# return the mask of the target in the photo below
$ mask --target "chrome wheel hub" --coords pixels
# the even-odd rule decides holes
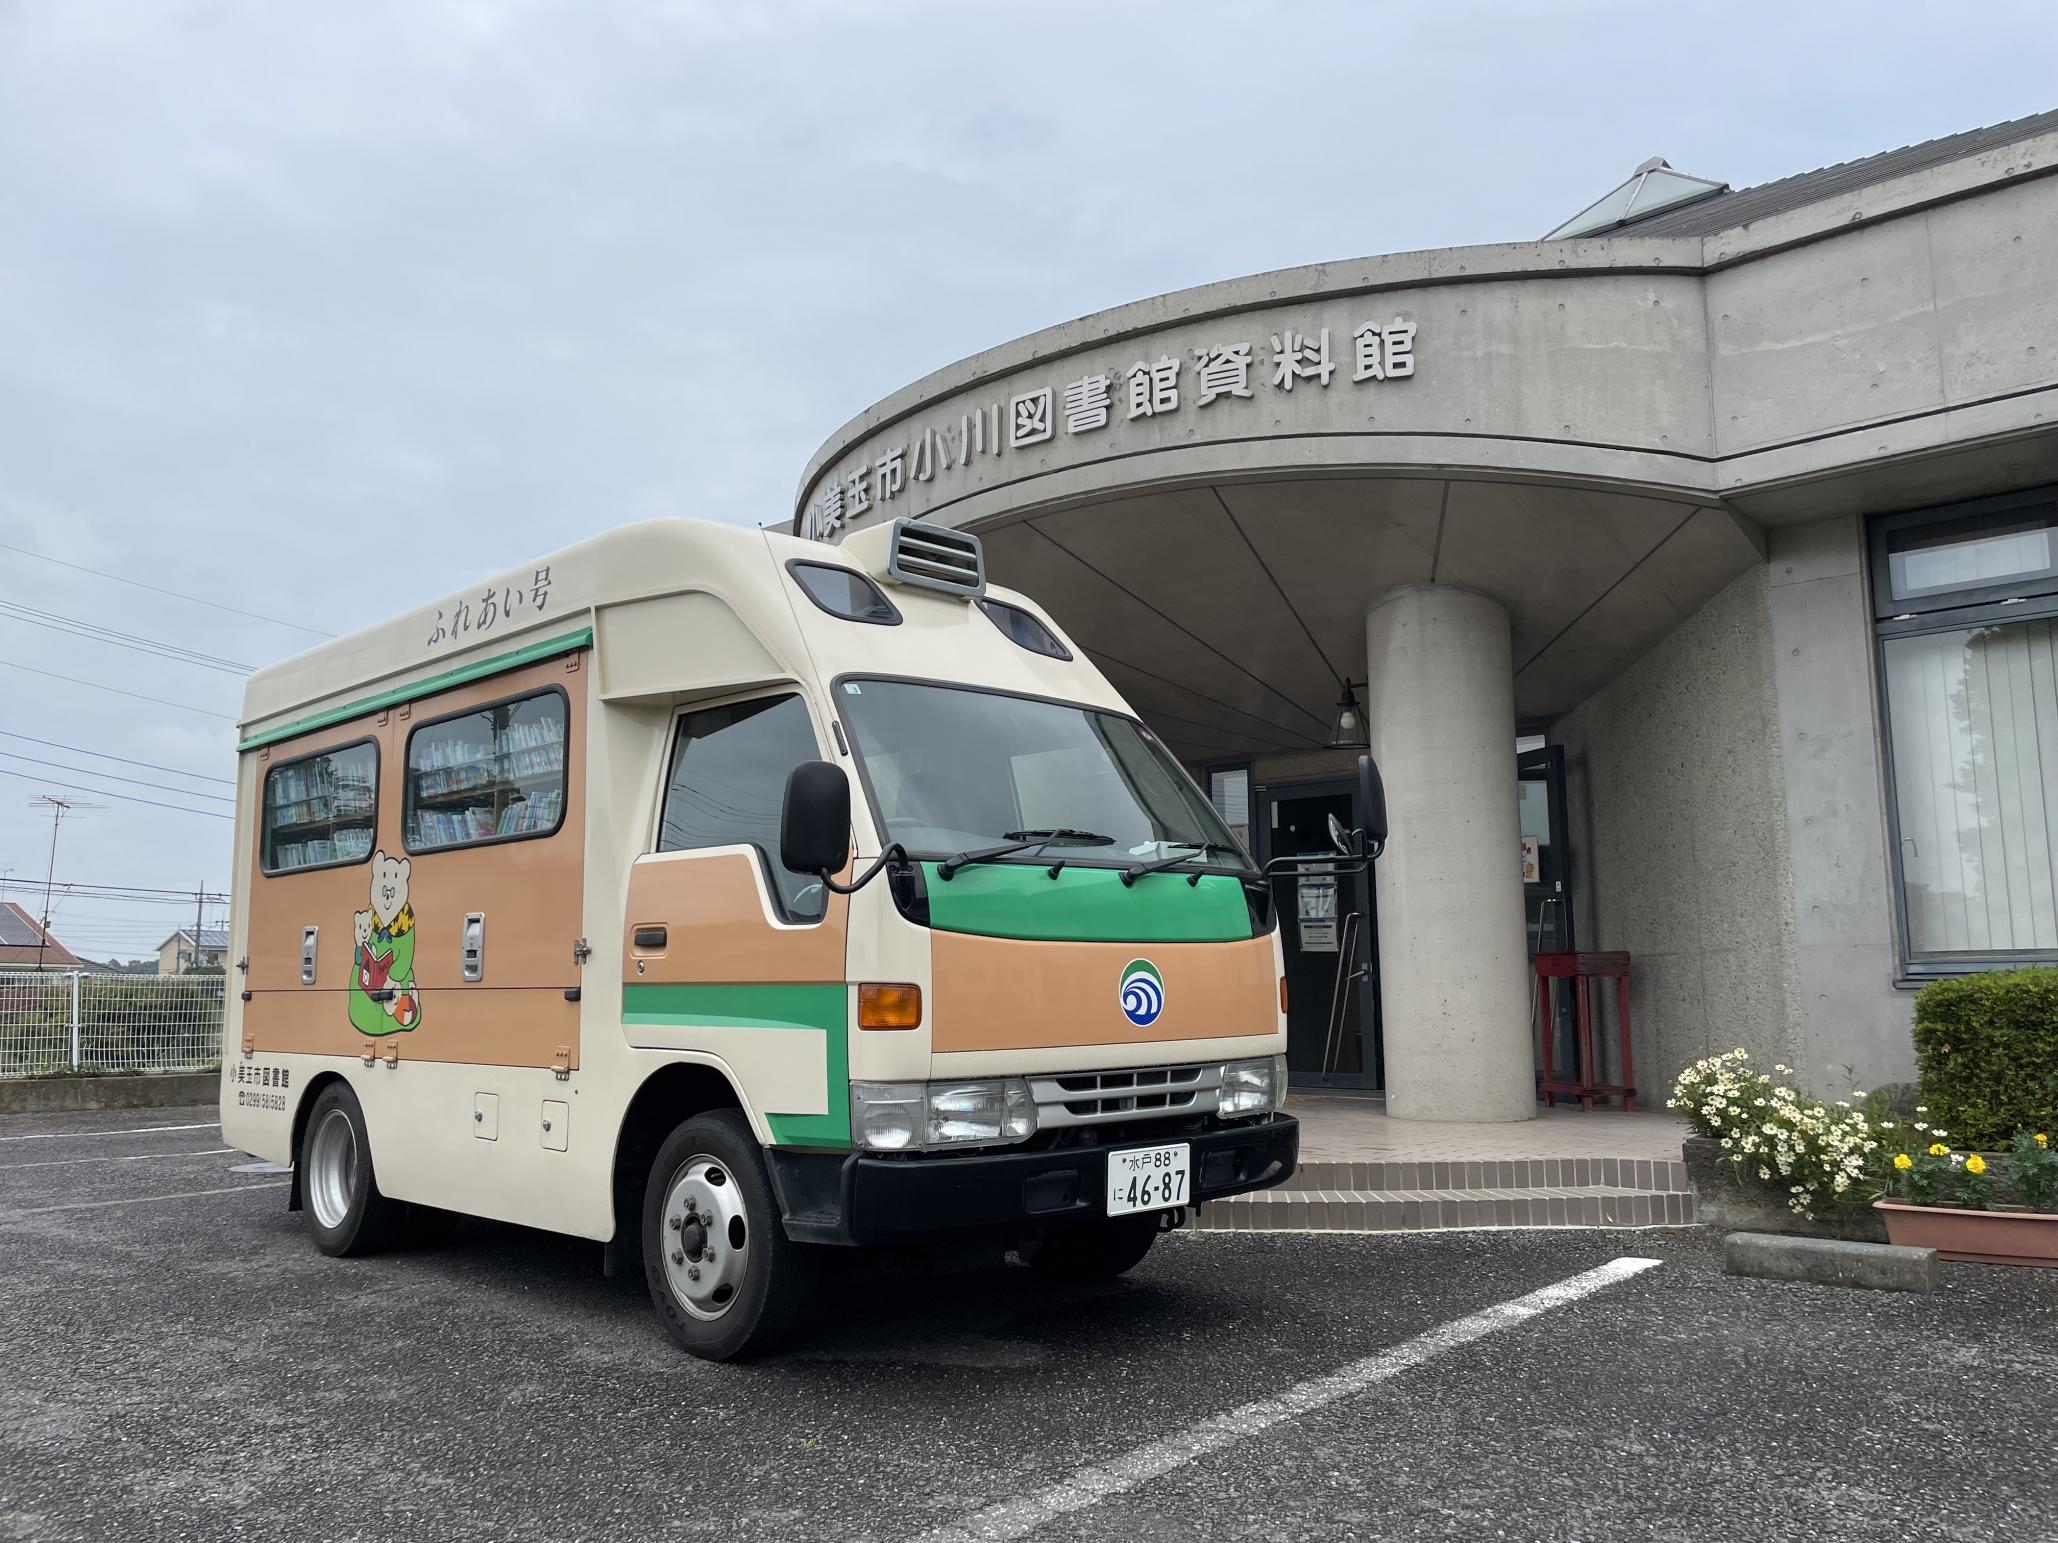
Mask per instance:
[[[307,1199],[322,1227],[333,1229],[341,1225],[349,1211],[354,1191],[359,1154],[355,1132],[347,1113],[339,1107],[328,1109],[306,1140],[307,1166],[304,1180]]]
[[[706,1155],[695,1155],[677,1172],[664,1200],[665,1228],[661,1244],[667,1280],[678,1303],[695,1318],[713,1320],[725,1315],[749,1270],[751,1246],[750,1225],[744,1200],[726,1164]]]

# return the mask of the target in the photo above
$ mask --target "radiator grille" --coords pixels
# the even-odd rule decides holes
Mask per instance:
[[[896,521],[889,550],[888,576],[898,582],[973,597],[984,595],[986,586],[982,544],[977,536],[943,527],[906,520]]]
[[[1214,1112],[1218,1104],[1221,1075],[1220,1064],[1212,1064],[1116,1070],[1030,1077],[1031,1094],[1037,1106],[1039,1129]]]

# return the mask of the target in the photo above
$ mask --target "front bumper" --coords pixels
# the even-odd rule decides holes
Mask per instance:
[[[1132,1126],[1122,1139],[1101,1145],[899,1158],[863,1154],[767,1149],[765,1154],[789,1238],[802,1242],[853,1245],[917,1241],[927,1236],[1090,1220],[1103,1214],[1108,1151],[1182,1140],[1192,1146],[1192,1199],[1199,1202],[1278,1185],[1291,1175],[1298,1161],[1298,1123],[1289,1116],[1275,1115],[1266,1120],[1195,1133],[1169,1130],[1158,1136],[1140,1134]]]

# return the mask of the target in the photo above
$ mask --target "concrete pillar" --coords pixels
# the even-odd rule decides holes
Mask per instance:
[[[1369,740],[1386,788],[1391,839],[1375,870],[1386,1084],[1391,1115],[1417,1120],[1510,1121],[1534,1118],[1536,1109],[1529,1028],[1530,994],[1520,867],[1510,622],[1506,610],[1485,595],[1444,584],[1404,586],[1375,601],[1367,612]]]

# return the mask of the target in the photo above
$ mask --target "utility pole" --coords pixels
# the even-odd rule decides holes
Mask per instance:
[[[196,891],[196,914],[193,938],[192,969],[198,969],[202,962],[202,938],[203,910],[206,893],[204,879]]]

